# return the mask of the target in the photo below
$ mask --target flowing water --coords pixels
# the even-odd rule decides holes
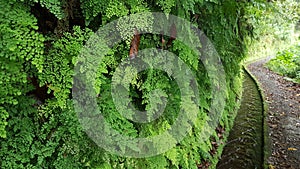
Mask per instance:
[[[216,169],[258,169],[262,168],[263,164],[263,104],[261,96],[255,83],[248,73],[244,73],[245,75],[243,86],[243,93],[241,106],[235,119],[234,125],[229,135],[228,140],[224,148],[223,153],[219,162]]]

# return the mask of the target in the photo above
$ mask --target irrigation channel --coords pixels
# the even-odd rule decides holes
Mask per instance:
[[[245,69],[244,73],[243,90],[242,100],[240,108],[237,113],[233,127],[230,132],[227,143],[224,148],[223,153],[219,162],[216,169],[259,169],[263,168],[264,158],[264,109],[263,98],[261,94],[255,81],[249,73]]]

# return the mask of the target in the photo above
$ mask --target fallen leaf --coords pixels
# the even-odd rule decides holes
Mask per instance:
[[[296,151],[298,149],[294,148],[291,147],[287,149],[290,151]]]
[[[267,168],[271,169],[275,169],[276,168],[272,165],[268,165],[270,166]]]

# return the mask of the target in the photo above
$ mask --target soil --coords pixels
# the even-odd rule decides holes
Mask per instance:
[[[268,105],[268,115],[267,120],[270,132],[269,133],[270,140],[271,144],[271,154],[268,160],[269,168],[276,169],[300,169],[300,84],[298,84],[285,80],[285,78],[271,71],[265,67],[265,63],[269,61],[271,58],[271,56],[248,65],[248,68],[250,71],[257,79],[261,85]]]

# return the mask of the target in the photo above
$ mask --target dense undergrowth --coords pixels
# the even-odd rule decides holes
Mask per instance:
[[[293,81],[300,83],[300,46],[299,44],[277,53],[276,57],[272,59],[267,63],[267,67],[269,68],[275,72],[283,76],[289,77]]]
[[[254,37],[249,42],[247,56],[247,61],[256,60],[265,57],[271,56],[275,56],[278,52],[288,48],[296,43],[297,43],[299,31],[296,26],[300,18],[300,13],[299,2],[292,0],[288,0],[284,1],[275,1],[271,4],[256,4],[256,6],[251,7],[253,11],[253,15],[249,15],[249,21],[253,24],[254,30]]]
[[[0,51],[0,168],[7,168],[154,168],[200,168],[213,167],[217,162],[228,133],[232,126],[240,95],[242,82],[240,62],[245,58],[247,44],[244,39],[252,36],[253,26],[248,20],[256,5],[265,3],[261,1],[203,0],[190,0],[186,1],[170,0],[143,1],[133,0],[128,1],[70,0],[52,1],[44,0],[26,0],[20,1],[0,0],[0,26],[1,30],[0,35],[1,42]],[[177,146],[162,154],[153,157],[143,158],[121,157],[110,153],[97,146],[87,135],[79,123],[72,101],[72,91],[74,67],[79,59],[79,53],[87,41],[98,28],[120,17],[141,12],[161,12],[178,16],[191,22],[204,32],[211,40],[218,52],[225,70],[226,78],[226,90],[222,95],[225,99],[225,109],[215,128],[203,125],[210,119],[206,119],[210,111],[212,95],[211,88],[212,83],[205,68],[197,56],[188,47],[177,40],[173,41],[169,50],[179,56],[193,71],[199,86],[199,94],[201,101],[196,124],[191,132]],[[166,97],[169,101],[167,105],[163,116],[154,123],[146,125],[137,124],[121,116],[116,109],[110,94],[112,77],[116,68],[121,61],[128,58],[130,43],[123,41],[115,45],[99,66],[97,73],[94,87],[98,97],[97,101],[99,107],[114,129],[127,136],[136,137],[156,135],[170,126],[173,122],[181,103],[177,84],[164,72],[153,70],[146,70],[132,80],[130,94],[133,104],[141,110],[149,110],[162,102],[150,94],[153,89],[161,89],[167,93]],[[140,41],[140,49],[160,46],[160,35],[143,34]],[[208,130],[210,134],[209,139],[204,140],[197,134],[203,130]],[[118,26],[123,29],[123,35],[128,36],[121,22]],[[144,22],[138,23],[142,27]]]

